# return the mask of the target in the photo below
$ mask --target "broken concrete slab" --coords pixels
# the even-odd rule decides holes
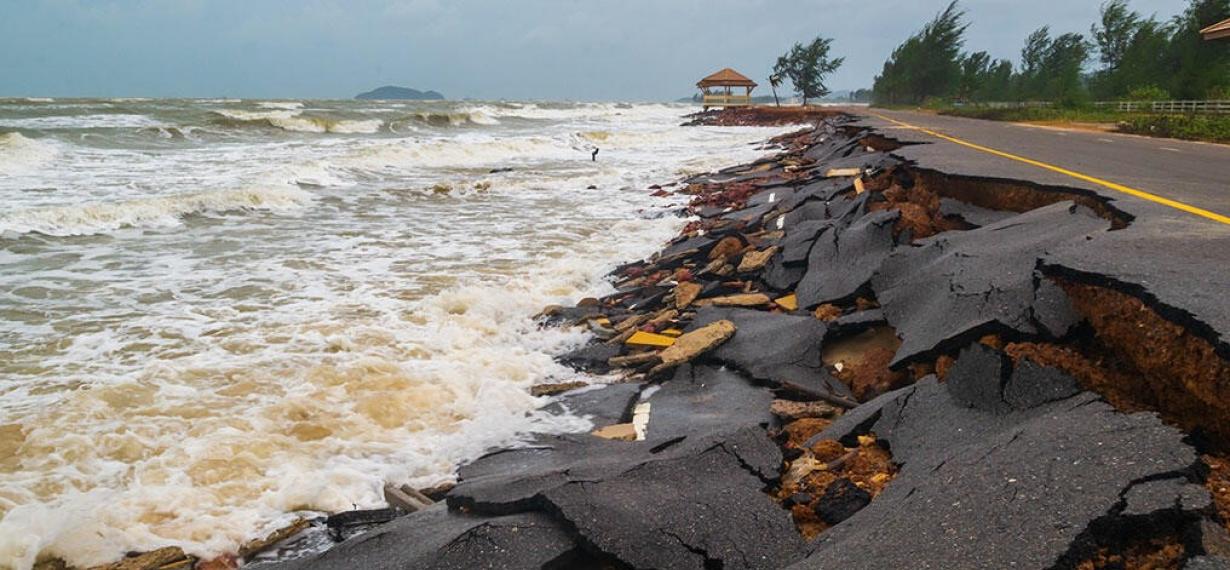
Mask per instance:
[[[919,247],[899,248],[886,259],[872,281],[872,287],[888,321],[896,330],[903,343],[892,362],[894,367],[936,355],[989,332],[1012,331],[1023,336],[1041,333],[1033,318],[1033,307],[1037,300],[1034,267],[1048,249],[1081,240],[1109,229],[1110,223],[1086,208],[1067,202],[1059,202],[976,230],[944,233],[921,241]]]
[[[663,350],[659,355],[662,361],[661,367],[674,367],[691,360],[722,345],[736,333],[736,326],[733,322],[726,320],[718,320],[690,330],[676,339],[675,343]]]
[[[893,224],[900,214],[895,211],[882,211],[867,215],[845,228],[839,228],[823,233],[818,237],[809,254],[807,272],[797,287],[800,306],[808,310],[824,303],[843,301],[856,294],[871,278],[894,249]]]
[[[1198,459],[1194,450],[1183,442],[1184,435],[1149,414],[1121,414],[1089,393],[1027,410],[998,413],[965,407],[952,398],[947,387],[929,379],[905,390],[887,405],[871,430],[888,443],[902,471],[875,501],[849,519],[819,537],[809,558],[790,568],[878,568],[1051,567],[1067,552],[1090,523],[1115,511],[1122,497],[1140,482],[1192,471]],[[1185,499],[1179,494],[1168,499],[1175,504]]]

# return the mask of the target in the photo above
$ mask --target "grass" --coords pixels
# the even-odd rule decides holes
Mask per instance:
[[[1115,129],[1119,132],[1159,137],[1225,143],[1230,143],[1230,115],[1168,115],[1137,113],[1124,113],[1094,108],[1018,108],[1000,109],[965,107],[961,108],[948,107],[939,110],[939,114],[999,121],[1053,123],[1098,123],[1115,125]]]

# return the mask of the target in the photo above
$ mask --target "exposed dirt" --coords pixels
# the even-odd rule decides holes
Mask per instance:
[[[1169,534],[1144,538],[1124,544],[1102,547],[1093,555],[1075,566],[1076,570],[1167,570],[1181,568],[1188,557],[1186,548],[1178,535]]]
[[[1187,431],[1205,435],[1213,449],[1226,450],[1230,441],[1230,363],[1219,357],[1210,343],[1181,326],[1165,319],[1138,298],[1108,288],[1057,280],[1068,294],[1078,312],[1089,321],[1098,345],[1115,360],[1089,361],[1106,373],[1073,373],[1085,386],[1106,396],[1113,404],[1128,409],[1149,409],[1157,411],[1163,419]]]
[[[881,193],[885,201],[873,203],[869,207],[870,211],[887,210],[898,210],[901,214],[894,227],[895,235],[899,236],[908,231],[913,239],[927,238],[942,232],[969,229],[967,226],[956,220],[946,218],[940,211],[940,196],[925,185],[916,183],[907,188],[895,182]]]
[[[1081,192],[1074,189],[1039,185],[1023,181],[955,176],[929,170],[918,169],[914,171],[916,184],[928,189],[941,197],[954,199],[987,209],[1016,212],[1025,212],[1063,201],[1070,200],[1090,208],[1100,216],[1112,222],[1114,229],[1121,229],[1131,222],[1132,217],[1110,206],[1106,200],[1091,192]]]
[[[878,496],[895,475],[897,470],[891,459],[891,454],[878,443],[874,435],[860,436],[858,447],[848,448],[833,440],[822,440],[808,449],[800,448],[793,438],[783,445],[788,457],[796,457],[787,462],[782,484],[773,494],[774,498],[788,508],[803,537],[810,541],[837,522],[833,516],[847,516]],[[808,430],[794,430],[787,425],[786,432],[801,433]],[[862,495],[862,499],[851,498],[851,494]],[[820,431],[816,430],[807,437]]]
[[[901,342],[891,327],[879,327],[859,334],[826,343],[823,349],[822,360],[835,370],[834,376],[848,386],[859,401],[867,401],[879,395],[906,385],[912,380],[910,374],[904,371],[893,371],[888,366]]]

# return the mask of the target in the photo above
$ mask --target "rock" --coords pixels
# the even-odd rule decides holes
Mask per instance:
[[[681,310],[689,306],[700,294],[703,288],[701,284],[693,282],[684,282],[678,284],[675,288],[675,307]]]
[[[417,512],[434,504],[434,502],[411,488],[407,487],[403,489],[388,483],[386,483],[383,488],[383,492],[386,502],[391,507],[410,513]]]
[[[614,344],[597,343],[588,345],[560,356],[556,359],[561,363],[582,371],[588,371],[601,374],[609,371],[608,360],[620,355],[622,348]]]
[[[533,385],[530,390],[531,395],[535,397],[551,396],[582,388],[589,386],[586,382],[576,381],[572,382]]]
[[[609,360],[609,364],[612,368],[625,367],[634,368],[644,364],[660,362],[661,358],[658,352],[643,352],[626,356],[614,357]]]
[[[191,565],[191,561],[180,547],[165,547],[123,559],[114,563],[100,567],[94,570],[156,570],[173,564],[187,562],[185,568]]]
[[[636,430],[633,423],[623,423],[602,427],[592,432],[593,435],[604,439],[624,441],[635,441],[638,439]]]
[[[758,271],[764,268],[772,257],[777,251],[777,247],[771,247],[764,250],[750,252],[744,255],[737,268],[738,273],[746,273]]]
[[[826,523],[830,525],[836,525],[846,520],[871,503],[871,494],[860,488],[847,478],[840,478],[828,485],[815,507],[816,514]]]
[[[708,324],[685,334],[676,339],[673,345],[663,350],[660,355],[663,367],[674,367],[690,361],[698,356],[719,346],[733,336],[736,330],[734,323],[726,320],[722,320]]]
[[[771,300],[768,296],[762,293],[753,293],[749,294],[739,294],[699,300],[696,304],[700,306],[739,307],[746,307],[761,306],[769,304]]]
[[[742,250],[744,246],[741,240],[732,236],[728,236],[721,239],[708,254],[709,260],[714,260],[727,257],[736,253]]]
[[[806,418],[831,418],[840,414],[840,410],[832,405],[822,402],[798,402],[786,400],[774,400],[771,405],[770,411],[785,423]]]

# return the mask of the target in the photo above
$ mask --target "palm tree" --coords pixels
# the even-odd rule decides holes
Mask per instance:
[[[773,71],[769,78],[770,85],[772,90],[776,106],[780,107],[780,102],[776,92],[776,88],[781,86],[790,65],[790,59],[785,55],[781,55],[777,60],[774,66]]]

